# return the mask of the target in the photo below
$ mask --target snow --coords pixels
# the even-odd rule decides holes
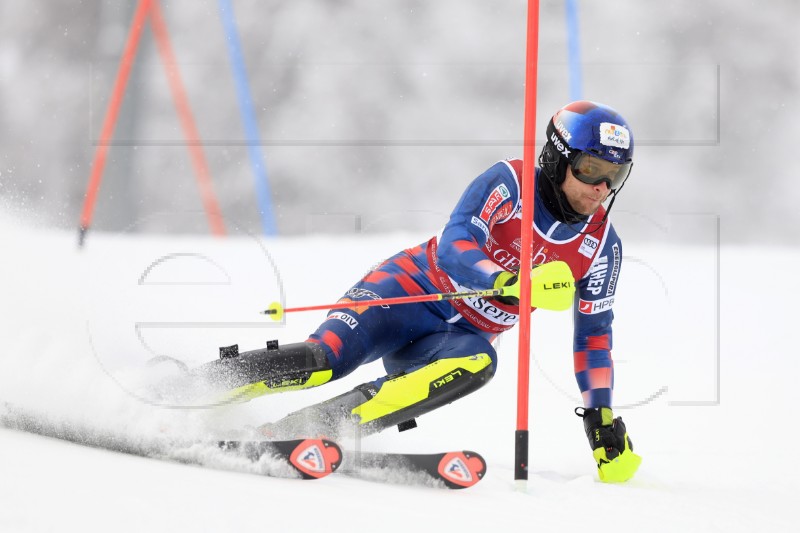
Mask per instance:
[[[137,457],[10,429],[0,429],[0,531],[223,531],[252,529],[349,531],[374,527],[386,532],[416,530],[482,531],[493,530],[585,531],[587,527],[619,527],[629,531],[793,531],[793,505],[798,493],[798,466],[789,443],[797,442],[790,411],[799,361],[790,353],[791,301],[779,267],[799,260],[793,249],[627,243],[615,310],[616,402],[644,463],[634,480],[619,486],[599,483],[580,420],[570,412],[580,402],[572,371],[570,314],[535,313],[531,386],[531,471],[526,493],[515,490],[513,478],[513,436],[515,427],[516,329],[499,340],[500,367],[494,380],[477,393],[421,418],[417,429],[400,434],[390,430],[359,443],[364,450],[440,451],[447,448],[479,450],[489,462],[483,482],[463,492],[369,482],[338,475],[311,482],[270,478]],[[273,420],[297,408],[338,394],[382,374],[380,363],[365,366],[343,380],[314,390],[279,395],[219,409],[169,409],[148,403],[140,394],[142,382],[169,368],[145,365],[155,355],[171,355],[193,365],[215,358],[217,346],[238,343],[243,350],[262,346],[265,339],[298,342],[325,316],[323,312],[288,315],[285,324],[273,325],[256,312],[283,296],[287,306],[332,302],[375,262],[428,237],[420,234],[357,235],[333,240],[324,236],[269,240],[241,234],[228,239],[91,233],[84,251],[77,251],[75,234],[29,228],[13,220],[0,220],[4,253],[0,268],[4,296],[0,300],[0,419],[13,420],[22,412],[55,429],[102,433],[122,447],[132,448],[171,434],[200,437]]]

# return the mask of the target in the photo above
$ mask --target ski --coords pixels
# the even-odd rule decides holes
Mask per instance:
[[[485,475],[487,468],[484,458],[479,453],[464,450],[427,454],[391,453],[375,452],[345,451],[345,463],[340,472],[346,475],[366,480],[397,484],[424,485],[454,489],[462,489],[471,487],[478,483]]]
[[[265,456],[284,462],[293,468],[304,480],[319,479],[332,473],[338,469],[343,459],[342,449],[335,442],[325,439],[296,439],[294,440],[262,441],[218,441],[217,446],[225,453],[244,457],[254,463],[258,462]]]
[[[338,469],[343,459],[343,452],[335,442],[325,439],[250,440],[232,441],[214,440],[196,441],[173,439],[164,435],[153,438],[140,438],[129,435],[121,435],[99,428],[64,423],[52,420],[45,415],[38,416],[5,403],[0,412],[0,427],[17,430],[66,441],[85,446],[149,458],[169,461],[221,470],[249,473],[271,477],[311,480],[325,477]]]

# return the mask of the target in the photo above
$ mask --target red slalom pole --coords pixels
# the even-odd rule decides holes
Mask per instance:
[[[521,188],[525,195],[522,207],[520,273],[531,271],[531,264],[534,210],[533,200],[535,189],[535,150],[538,56],[539,0],[529,0],[528,4],[524,120],[523,175]],[[519,490],[527,487],[529,439],[528,421],[530,350],[530,329],[531,313],[524,310],[520,313],[519,330],[517,410],[517,421],[515,435],[515,479]],[[520,275],[520,310],[530,309],[531,282],[530,275]]]
[[[208,217],[213,235],[221,236],[225,234],[225,230],[221,211],[213,191],[208,164],[205,157],[197,128],[188,101],[187,94],[177,70],[177,61],[169,40],[168,32],[158,0],[154,0],[150,12],[153,29],[159,51],[161,55],[183,129],[188,142],[202,200]]]
[[[152,7],[152,0],[141,0],[138,4],[124,49],[118,72],[112,92],[101,131],[100,142],[96,149],[82,211],[79,229],[79,246],[83,245],[86,233],[91,223],[92,217],[109,147],[124,96],[126,87],[137,51],[146,18]]]

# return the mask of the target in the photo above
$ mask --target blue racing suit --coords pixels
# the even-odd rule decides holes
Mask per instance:
[[[520,231],[522,202],[533,196],[535,202],[532,259],[534,265],[555,260],[567,261],[576,280],[576,300],[574,308],[574,370],[586,407],[611,406],[613,385],[612,340],[613,305],[622,256],[621,242],[610,223],[602,220],[605,212],[602,207],[584,223],[569,225],[558,221],[547,209],[537,194],[521,191],[522,160],[508,160],[497,163],[475,179],[466,189],[440,234],[419,245],[400,252],[373,269],[344,294],[342,301],[354,301],[492,288],[499,273],[518,269],[521,246]],[[497,355],[491,343],[501,333],[513,327],[519,317],[519,308],[483,298],[332,310],[326,319],[307,341],[322,345],[332,367],[334,380],[346,375],[361,365],[381,358],[388,374],[412,371],[439,359],[485,353],[492,359],[492,373],[497,369]],[[374,382],[379,387],[385,377]]]

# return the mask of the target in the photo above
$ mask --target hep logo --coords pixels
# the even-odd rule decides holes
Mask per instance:
[[[588,301],[581,299],[579,302],[579,313],[591,315],[600,313],[611,309],[613,305],[615,296],[611,296],[603,299],[592,301]]]

